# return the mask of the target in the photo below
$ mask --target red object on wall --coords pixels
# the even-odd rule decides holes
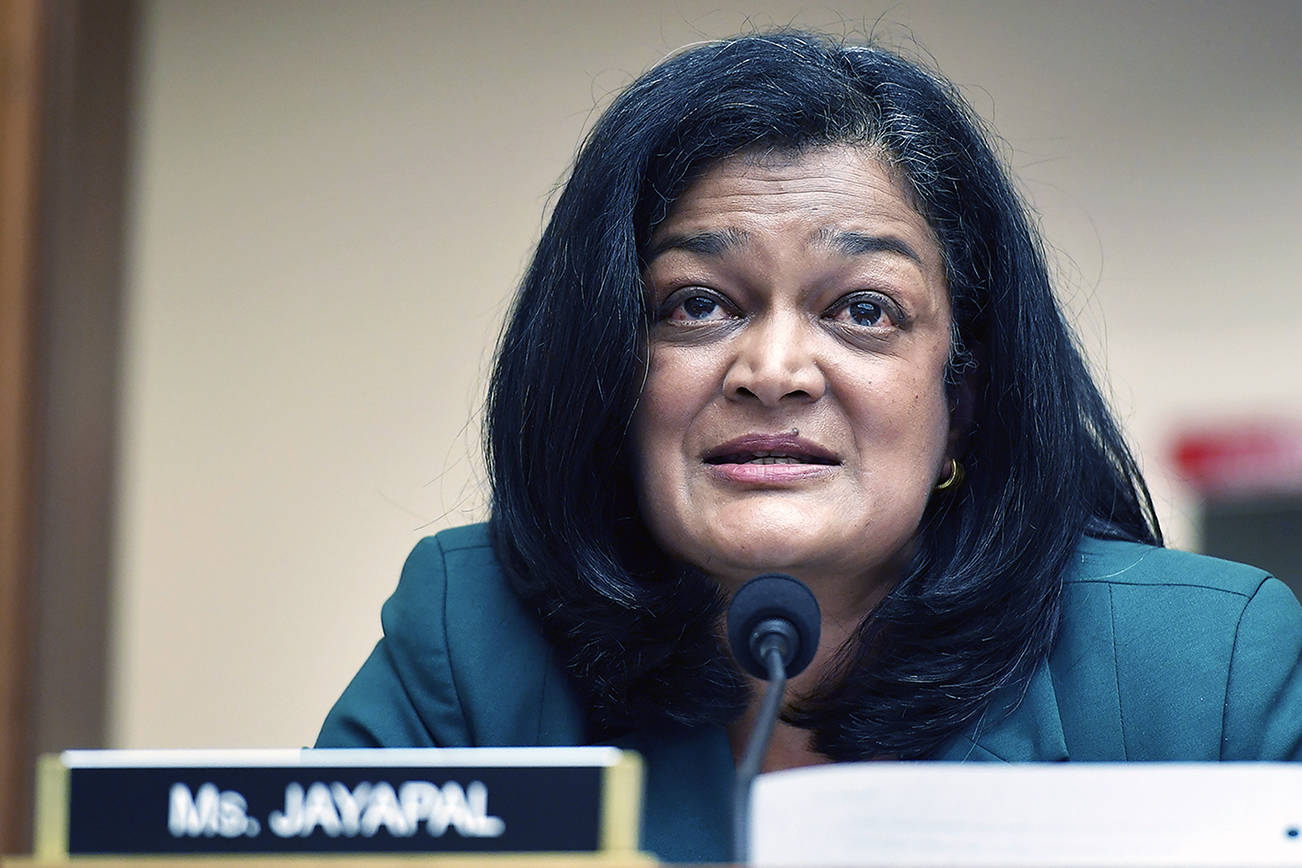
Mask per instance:
[[[1172,446],[1171,457],[1179,472],[1196,490],[1205,495],[1232,495],[1293,493],[1302,492],[1302,422],[1257,422],[1192,429],[1177,435]]]

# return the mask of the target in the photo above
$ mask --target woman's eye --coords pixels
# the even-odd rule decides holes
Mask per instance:
[[[672,321],[711,321],[725,318],[727,314],[722,305],[714,298],[702,295],[693,295],[678,301],[669,311],[668,318]]]
[[[862,327],[878,327],[894,325],[894,318],[884,303],[877,300],[860,298],[849,300],[833,311],[832,319],[838,321]]]

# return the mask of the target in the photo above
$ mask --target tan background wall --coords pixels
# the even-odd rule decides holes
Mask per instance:
[[[1180,423],[1224,417],[1300,415],[1302,374],[1294,356],[1302,338],[1302,176],[1296,164],[1302,126],[1302,6],[1291,3],[1014,3],[548,2],[156,1],[143,3],[129,260],[110,706],[114,747],[307,745],[329,705],[378,637],[378,608],[419,535],[483,516],[476,417],[493,336],[537,233],[549,198],[595,110],[635,74],[685,42],[791,21],[841,32],[874,29],[894,44],[916,39],[997,127],[1059,257],[1060,290],[1141,451],[1172,538],[1191,546],[1190,504],[1163,460],[1168,436]]]

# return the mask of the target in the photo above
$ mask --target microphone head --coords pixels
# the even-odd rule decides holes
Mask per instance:
[[[811,661],[817,648],[821,631],[821,613],[815,596],[807,586],[791,576],[773,573],[759,576],[748,581],[735,593],[728,610],[727,619],[728,638],[733,655],[746,672],[761,679],[768,679],[768,671],[764,661],[758,658],[751,647],[751,634],[764,621],[775,618],[789,622],[795,630],[792,654],[786,668],[788,677],[799,674]]]

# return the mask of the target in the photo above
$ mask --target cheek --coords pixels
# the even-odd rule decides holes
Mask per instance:
[[[702,367],[696,354],[673,347],[652,350],[645,384],[631,423],[632,460],[638,503],[646,527],[661,545],[678,535],[677,526],[687,519],[682,514],[689,499],[684,496],[692,451],[692,427],[713,394],[711,373]]]
[[[635,414],[631,428],[631,464],[640,501],[647,490],[648,481],[655,479],[651,469],[658,460],[655,452],[654,445],[657,439],[652,421],[655,415],[646,411],[644,402]]]
[[[948,445],[950,426],[949,405],[943,383],[918,393],[910,420],[911,427],[916,431],[919,458],[928,463],[927,470],[936,470],[944,460]]]
[[[632,429],[634,452],[632,459],[637,507],[644,526],[653,541],[664,551],[673,550],[666,543],[679,535],[675,519],[678,514],[677,503],[673,493],[677,488],[677,474],[673,473],[674,464],[665,433],[658,424],[664,418],[655,411],[654,402],[645,400],[650,397],[645,395],[634,418]]]
[[[950,424],[949,402],[943,380],[919,385],[915,392],[910,417],[915,428],[927,441],[939,441],[942,449],[947,438]]]
[[[675,436],[678,411],[672,398],[673,391],[665,388],[665,380],[658,373],[653,362],[631,423],[632,460],[639,503],[645,516],[657,514],[651,507],[661,499],[666,473],[670,468],[675,442],[681,442],[681,436]]]
[[[633,420],[633,441],[639,456],[669,455],[680,449],[689,435],[691,425],[716,389],[717,374],[703,353],[686,351],[678,347],[660,348],[652,351],[643,388]]]
[[[906,369],[895,372],[895,377],[876,378],[849,396],[846,401],[848,419],[857,448],[870,464],[864,470],[879,474],[888,468],[907,478],[927,476],[940,470],[947,449],[950,426],[948,403],[942,375],[918,375]]]

